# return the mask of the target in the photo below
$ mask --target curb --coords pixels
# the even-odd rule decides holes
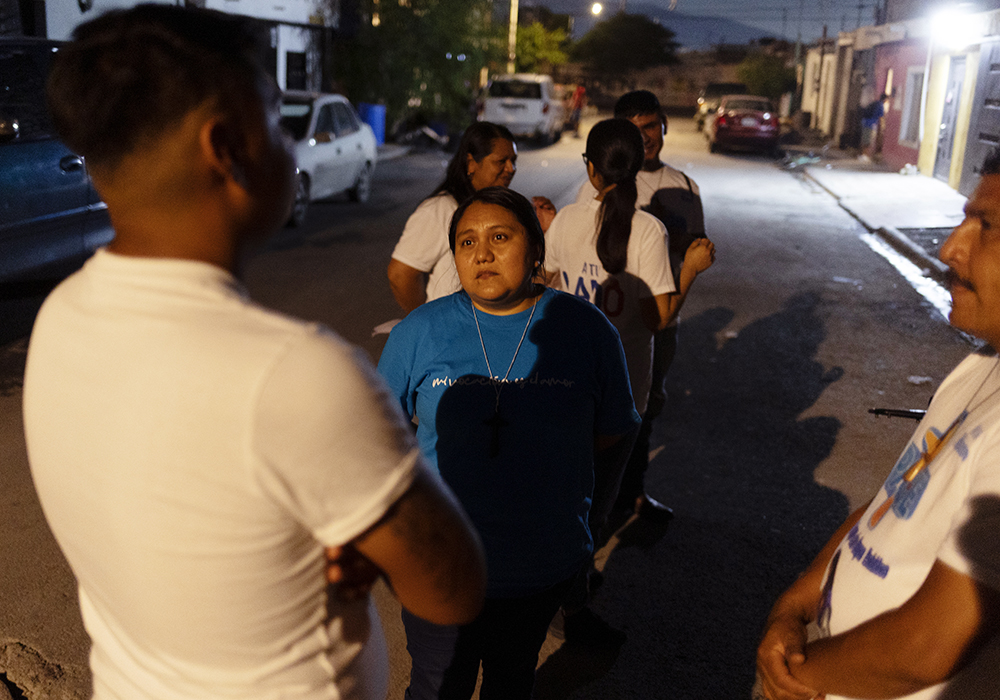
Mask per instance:
[[[881,237],[898,252],[915,264],[923,268],[924,275],[943,285],[946,285],[947,273],[949,268],[939,260],[931,256],[894,227],[890,226],[883,226],[872,232]]]
[[[843,202],[840,196],[827,187],[810,173],[808,168],[802,168],[800,172],[812,182],[833,197],[841,208],[849,214],[870,232],[880,237],[894,249],[923,270],[925,276],[945,286],[948,267],[938,259],[932,256],[894,227],[890,226],[875,227],[865,220]]]

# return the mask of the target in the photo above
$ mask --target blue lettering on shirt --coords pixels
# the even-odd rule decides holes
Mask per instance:
[[[862,566],[867,570],[882,579],[886,578],[890,568],[872,549],[866,547],[860,534],[858,525],[856,523],[853,528],[849,531],[847,538],[847,545],[853,559],[860,561]]]

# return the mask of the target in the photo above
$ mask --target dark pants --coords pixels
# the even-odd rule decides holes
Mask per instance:
[[[407,640],[407,648],[412,660],[410,684],[405,693],[406,700],[468,700],[474,692],[481,662],[483,670],[483,681],[480,691],[480,700],[531,700],[539,651],[546,637],[548,627],[570,585],[569,580],[532,595],[518,598],[488,598],[480,615],[472,622],[461,627],[436,625],[410,614],[404,607],[402,614]]]
[[[677,325],[672,325],[654,335],[654,344],[651,388],[646,411],[642,419],[642,423],[623,475],[616,505],[617,509],[632,510],[636,499],[644,493],[644,478],[648,465],[649,445],[653,422],[661,413],[666,401],[665,378],[676,353],[677,341]]]

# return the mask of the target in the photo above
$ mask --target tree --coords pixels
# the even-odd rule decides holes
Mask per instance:
[[[796,76],[794,68],[786,66],[784,59],[773,55],[755,54],[747,57],[735,68],[739,80],[745,84],[749,93],[764,96],[776,100],[784,93],[794,91],[796,86]]]
[[[355,34],[334,41],[334,73],[351,100],[386,104],[387,122],[391,124],[415,113],[446,121],[452,129],[462,128],[468,120],[479,79],[479,71],[498,52],[500,31],[506,29],[490,22],[491,0],[361,0]]]
[[[541,23],[536,21],[527,26],[518,26],[516,50],[516,67],[519,72],[548,72],[552,67],[566,63],[568,59],[568,55],[563,49],[567,42],[567,35],[562,29],[548,30]]]
[[[628,72],[661,65],[677,64],[676,50],[679,45],[673,41],[675,34],[671,30],[656,23],[642,15],[619,13],[610,19],[597,23],[576,45],[572,53],[574,59],[582,62],[592,71],[598,74],[620,76]]]

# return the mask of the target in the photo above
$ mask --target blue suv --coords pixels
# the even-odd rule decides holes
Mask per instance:
[[[64,274],[80,263],[97,248],[111,241],[113,233],[105,205],[92,186],[83,158],[73,153],[54,136],[45,101],[45,83],[52,55],[59,47],[55,42],[39,39],[1,37],[0,42],[0,281],[12,281]]]

